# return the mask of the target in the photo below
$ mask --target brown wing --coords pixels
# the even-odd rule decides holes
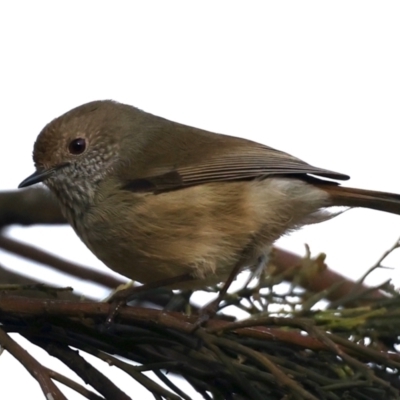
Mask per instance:
[[[129,177],[124,188],[133,191],[157,191],[172,190],[195,185],[213,182],[262,178],[272,175],[303,175],[304,177],[308,174],[334,179],[343,180],[350,179],[347,175],[315,167],[310,165],[291,155],[258,143],[243,139],[204,131],[167,121],[167,125],[163,124],[162,131],[151,132],[151,141],[141,140],[146,143],[141,148],[140,155],[136,163],[130,163]]]

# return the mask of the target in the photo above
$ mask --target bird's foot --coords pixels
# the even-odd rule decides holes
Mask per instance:
[[[110,311],[105,324],[109,325],[112,323],[119,309],[139,294],[150,290],[164,287],[191,280],[194,278],[188,274],[178,276],[174,277],[147,283],[140,286],[135,286],[134,282],[131,281],[126,284],[120,285],[117,289],[112,292],[110,296],[104,300],[111,304]]]

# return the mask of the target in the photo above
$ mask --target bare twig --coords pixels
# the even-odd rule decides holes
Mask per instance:
[[[22,243],[10,238],[0,235],[0,248],[36,262],[50,266],[57,270],[71,275],[77,277],[82,280],[87,280],[91,282],[99,284],[109,288],[114,288],[123,283],[123,281],[108,274],[97,271],[93,269],[70,262],[27,244]]]
[[[1,346],[11,353],[27,370],[38,382],[47,400],[67,400],[66,398],[53,382],[46,368],[44,367],[38,362],[25,350],[7,334],[4,330],[0,328],[0,342]]]
[[[48,375],[53,379],[61,383],[75,391],[80,394],[84,397],[90,400],[105,400],[104,398],[99,396],[95,393],[87,389],[81,385],[69,378],[55,371],[48,368],[46,368]]]
[[[387,250],[383,253],[383,254],[374,265],[372,265],[358,281],[357,283],[361,285],[367,277],[369,275],[375,270],[378,268],[381,268],[381,265],[384,260],[395,250],[400,247],[400,238],[398,238],[394,244]]]
[[[66,223],[65,219],[62,215],[59,207],[52,194],[43,188],[32,188],[24,190],[0,192],[0,227],[15,224],[29,225],[36,224],[62,224]]]
[[[28,340],[29,340],[46,350],[51,355],[59,359],[82,378],[85,382],[89,384],[105,397],[106,399],[121,400],[130,400],[132,399],[128,396],[105,376],[90,364],[76,351],[71,350],[69,347],[53,342],[47,340],[45,341],[34,337],[26,336]]]

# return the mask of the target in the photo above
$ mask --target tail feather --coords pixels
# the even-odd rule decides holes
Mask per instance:
[[[329,194],[332,201],[332,205],[337,206],[359,207],[368,208],[400,215],[400,195],[391,193],[368,190],[344,187],[337,185],[327,185],[321,184],[316,186],[318,186]]]

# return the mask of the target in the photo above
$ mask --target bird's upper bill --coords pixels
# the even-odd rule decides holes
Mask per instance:
[[[42,182],[46,179],[48,178],[55,172],[59,169],[69,164],[67,162],[56,167],[46,169],[44,168],[38,168],[35,172],[25,179],[19,184],[18,188],[23,188]]]
[[[43,181],[44,180],[54,173],[54,169],[37,169],[35,172],[25,179],[19,184],[18,188],[22,188],[30,186]]]

